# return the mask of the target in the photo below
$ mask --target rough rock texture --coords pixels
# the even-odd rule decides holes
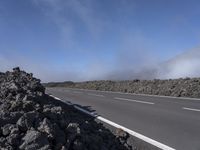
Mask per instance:
[[[36,79],[32,75],[20,70],[19,68],[14,68],[12,72],[0,73],[0,150],[52,150],[98,150],[127,150],[132,148],[127,142],[128,134],[117,136],[113,134],[101,124],[94,121],[94,118],[82,113],[74,108],[73,106],[69,106],[45,94],[45,88],[40,84],[40,80]]]
[[[168,96],[183,97],[187,97],[200,98],[200,78],[182,78],[178,79],[160,80],[159,79],[151,80],[137,80],[117,81],[97,81],[79,82],[75,83],[71,82],[55,83],[49,83],[44,85],[48,87],[53,87],[57,86],[74,88],[89,89],[95,90],[112,91],[116,91],[132,93],[140,94],[161,95]]]

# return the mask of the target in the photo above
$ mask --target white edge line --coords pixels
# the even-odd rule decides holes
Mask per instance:
[[[175,149],[170,147],[157,141],[156,141],[141,134],[131,130],[118,124],[111,121],[107,119],[97,115],[95,115],[84,109],[70,103],[70,105],[73,105],[76,109],[81,111],[93,117],[96,117],[97,119],[102,121],[108,124],[117,128],[119,128],[125,131],[131,135],[142,140],[146,142],[163,150],[177,150]],[[49,96],[53,97],[58,100],[61,100],[61,101],[66,103],[67,104],[69,103],[62,100],[59,98],[56,97],[52,95]]]
[[[64,88],[66,89],[77,90],[92,91],[100,92],[111,93],[116,93],[121,94],[132,95],[145,96],[156,97],[171,98],[178,99],[181,100],[179,99],[189,100],[200,101],[200,98],[185,97],[178,97],[170,96],[156,95],[144,94],[130,93],[119,92],[111,91],[96,90],[83,89],[73,88]],[[54,87],[50,87],[48,88],[52,88]],[[64,87],[60,87],[58,88],[62,88]]]
[[[192,108],[183,107],[183,109],[193,111],[200,112],[200,109],[196,109]]]
[[[129,99],[116,97],[114,99],[125,101],[135,102],[140,103],[147,104],[154,105],[155,103],[144,101],[137,100],[131,99]]]
[[[175,149],[161,143],[145,136],[141,134],[131,130],[127,128],[113,122],[100,116],[99,116],[96,118],[111,125],[117,128],[119,128],[127,132],[133,136],[134,136],[146,142],[159,148],[165,150],[175,150]]]

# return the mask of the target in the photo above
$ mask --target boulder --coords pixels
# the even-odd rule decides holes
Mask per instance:
[[[22,139],[22,142],[20,146],[19,145],[19,149],[24,150],[22,149],[29,150],[36,150],[34,149],[43,150],[48,150],[49,148],[49,143],[47,137],[43,134],[35,130],[31,129],[32,130],[28,130],[26,134]]]

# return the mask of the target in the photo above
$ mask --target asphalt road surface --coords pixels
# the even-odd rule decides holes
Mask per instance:
[[[109,92],[105,92],[88,90],[71,89],[63,88],[47,88],[45,93],[51,94],[63,100],[69,101],[72,103],[84,106],[89,109],[95,111],[99,115],[123,126],[157,141],[173,148],[177,150],[200,150],[200,100],[196,99],[186,99],[167,97],[150,96],[129,94]]]

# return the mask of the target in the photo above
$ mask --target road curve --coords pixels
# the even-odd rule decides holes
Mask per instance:
[[[107,92],[87,90],[72,89],[62,88],[47,88],[45,93],[51,94],[62,99],[67,101],[71,101],[72,103],[84,106],[89,109],[104,117],[129,129],[142,134],[166,145],[174,148],[177,150],[200,150],[200,100],[196,99],[185,99],[169,97],[149,96],[141,95],[127,94],[111,92]]]

